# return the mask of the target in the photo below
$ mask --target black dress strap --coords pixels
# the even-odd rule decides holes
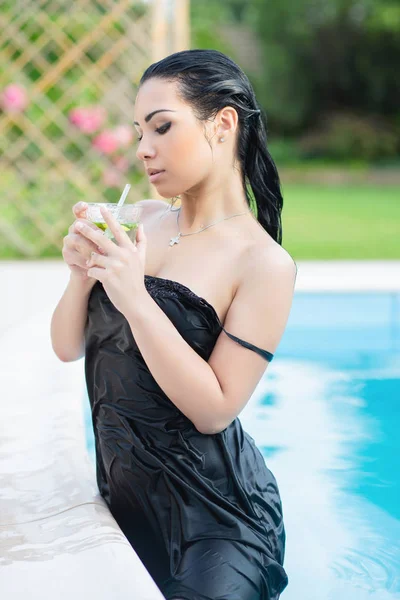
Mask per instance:
[[[268,351],[262,349],[246,341],[239,338],[228,332],[222,327],[223,331],[233,340],[243,346],[257,353],[270,362],[272,361],[274,355]]]

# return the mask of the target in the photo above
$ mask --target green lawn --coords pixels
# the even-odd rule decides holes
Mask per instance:
[[[283,242],[284,247],[295,259],[400,259],[400,186],[305,184],[287,184],[282,185],[284,200],[284,205],[282,214]]]
[[[296,259],[400,259],[400,186],[388,186],[351,184],[293,183],[283,183],[284,204],[282,213],[283,233],[283,247]],[[34,241],[41,232],[36,229],[28,219],[20,223],[20,212],[16,203],[10,202],[3,207],[3,215],[11,227],[15,227],[26,241]],[[25,258],[24,252],[20,251],[3,235],[0,241],[0,258]],[[40,212],[43,217],[47,216],[49,223],[55,220],[54,211],[69,210],[71,202],[67,194],[68,207],[63,208],[42,198],[40,204]],[[62,240],[59,247],[51,244],[42,250],[42,257],[61,257]]]

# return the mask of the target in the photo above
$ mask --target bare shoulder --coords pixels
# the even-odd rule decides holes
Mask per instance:
[[[241,411],[253,393],[271,359],[266,362],[265,357],[258,352],[248,352],[255,347],[265,350],[274,355],[280,343],[287,324],[292,304],[294,289],[296,266],[290,255],[272,239],[264,236],[250,242],[243,251],[240,272],[241,279],[224,321],[224,331],[227,335],[220,334],[208,362],[215,374],[220,384],[224,399],[222,416],[210,432],[223,431]],[[238,338],[248,344],[237,343]]]
[[[269,239],[265,241],[259,239],[249,246],[243,254],[236,291],[226,317],[225,327],[236,335],[272,353],[277,349],[286,326],[289,316],[294,296],[297,269],[294,261],[288,252],[273,240]]]
[[[249,245],[242,257],[240,273],[239,287],[261,288],[264,286],[268,287],[272,282],[280,280],[283,284],[294,285],[297,274],[297,266],[294,260],[291,256],[284,248],[274,241],[269,240],[268,242],[260,241],[256,243]]]

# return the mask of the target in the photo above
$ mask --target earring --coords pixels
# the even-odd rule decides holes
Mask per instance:
[[[225,142],[224,137],[222,137],[218,140],[221,142],[224,142],[224,140]]]

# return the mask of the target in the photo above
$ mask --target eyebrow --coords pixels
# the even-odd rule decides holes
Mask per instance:
[[[154,115],[160,112],[176,112],[176,111],[168,109],[158,109],[148,114],[145,118],[145,122],[148,123]],[[136,125],[140,126],[140,124],[138,122],[134,121],[134,125]]]

